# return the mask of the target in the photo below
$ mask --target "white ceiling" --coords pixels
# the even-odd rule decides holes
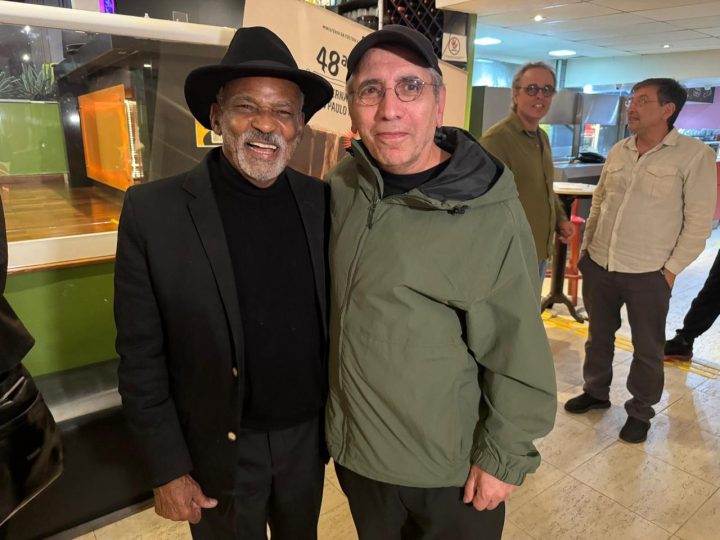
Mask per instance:
[[[569,49],[578,52],[574,57],[602,57],[668,53],[703,50],[720,49],[720,0],[445,0],[436,0],[437,8],[477,14],[477,37],[490,36],[503,40],[501,44],[475,47],[475,57],[508,58],[512,59],[549,58],[548,50]],[[539,14],[547,18],[536,23],[532,17]]]

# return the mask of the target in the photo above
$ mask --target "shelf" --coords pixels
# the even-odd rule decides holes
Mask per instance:
[[[378,7],[378,0],[352,0],[333,7],[341,15],[352,10],[365,8]]]

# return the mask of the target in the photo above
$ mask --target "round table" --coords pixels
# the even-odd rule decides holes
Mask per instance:
[[[578,315],[573,304],[563,291],[563,284],[565,277],[565,272],[567,252],[567,245],[559,240],[560,236],[556,235],[552,267],[551,288],[549,294],[542,299],[541,306],[541,312],[557,303],[561,303],[565,305],[574,319],[579,322],[584,322],[583,318]],[[577,199],[591,198],[596,186],[591,184],[567,182],[553,182],[553,190],[561,199],[568,219],[570,219],[572,203]]]

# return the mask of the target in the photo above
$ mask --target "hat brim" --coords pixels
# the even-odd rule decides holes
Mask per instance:
[[[218,65],[206,66],[195,69],[187,76],[184,87],[186,102],[191,112],[198,122],[208,129],[212,129],[210,119],[210,109],[212,104],[216,102],[216,97],[221,87],[231,80],[243,77],[270,77],[279,78],[291,81],[298,85],[304,96],[303,111],[306,123],[319,110],[325,106],[333,97],[333,88],[324,78],[305,70],[291,68],[279,63],[269,62],[249,62],[241,66],[230,66]]]

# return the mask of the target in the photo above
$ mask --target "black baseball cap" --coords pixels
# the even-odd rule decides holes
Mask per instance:
[[[370,49],[385,44],[395,44],[400,45],[418,54],[426,63],[426,67],[433,68],[442,75],[437,56],[430,41],[420,32],[405,26],[393,24],[384,27],[380,30],[370,33],[360,40],[350,53],[347,62],[347,71],[346,80],[349,79],[364,55]]]

